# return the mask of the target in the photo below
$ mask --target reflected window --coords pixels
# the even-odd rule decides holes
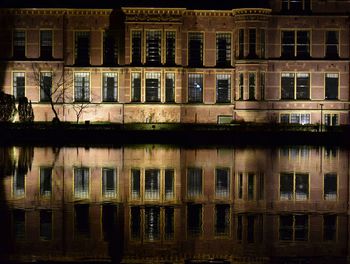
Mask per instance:
[[[74,197],[77,198],[83,199],[85,198],[89,198],[89,168],[75,168],[74,171]]]
[[[155,200],[159,199],[160,193],[160,170],[158,169],[147,169],[149,170],[145,170],[145,199],[154,200]]]
[[[83,66],[91,64],[90,63],[90,32],[85,31],[81,31],[79,32],[75,32],[75,64]]]
[[[192,32],[188,33],[188,65],[194,67],[199,67],[203,66],[203,33],[197,32]]]
[[[309,220],[307,215],[281,215],[279,219],[279,239],[285,241],[307,241],[308,239],[308,226]]]
[[[40,195],[43,197],[50,197],[52,193],[52,168],[40,168]]]
[[[175,230],[174,223],[174,208],[172,207],[165,207],[164,214],[165,212],[165,224],[164,228],[165,234],[164,236],[165,240],[173,240],[175,235],[174,228]]]
[[[228,67],[231,65],[231,34],[229,33],[217,33],[216,36],[216,64],[217,66]]]
[[[146,63],[150,65],[160,65],[161,63],[161,46],[162,32],[160,31],[146,31]]]
[[[51,240],[52,238],[52,211],[50,210],[40,210],[40,239],[45,240]]]
[[[309,175],[307,174],[296,173],[295,176],[295,199],[298,200],[307,200],[309,197]]]
[[[176,39],[176,32],[174,31],[167,31],[166,34],[166,64],[169,65],[175,65],[175,61]]]
[[[131,58],[132,64],[137,65],[141,64],[141,60],[142,40],[142,32],[140,31],[132,31],[132,60]]]
[[[116,198],[117,190],[117,176],[116,169],[107,168],[103,168],[102,171],[102,196],[105,198]]]
[[[53,95],[52,88],[52,72],[40,72],[40,102],[49,102]]]
[[[282,240],[287,240],[285,241],[293,240],[293,216],[291,215],[281,215],[279,219],[279,239]]]
[[[326,173],[324,177],[324,200],[326,200],[335,201],[337,198],[337,174],[335,173]]]
[[[230,172],[228,168],[217,168],[216,170],[215,189],[216,198],[229,198],[230,192]]]
[[[238,214],[237,217],[237,241],[242,241],[243,237],[243,216],[242,214]]]
[[[260,173],[259,176],[259,187],[258,191],[259,189],[258,196],[259,200],[260,200],[264,199],[265,195],[263,194],[265,194],[264,190],[265,186],[264,180],[265,176],[264,178],[264,173]]]
[[[218,236],[229,236],[230,232],[230,205],[226,204],[215,205],[215,235]]]
[[[52,58],[52,30],[41,30],[40,33],[40,57],[45,59],[49,59]]]
[[[21,98],[25,97],[25,73],[23,72],[14,72],[13,75],[13,94],[16,100],[18,100]]]
[[[217,74],[216,77],[216,102],[219,103],[229,103],[231,99],[231,76],[227,74]]]
[[[165,86],[165,100],[168,104],[169,103],[175,102],[175,74],[173,73],[166,73]]]
[[[13,209],[13,225],[14,231],[13,229],[14,237],[17,240],[21,240],[25,239],[26,227],[25,223],[26,221],[26,215],[24,210],[19,209],[15,209],[14,211]]]
[[[76,204],[75,206],[74,204],[75,225],[74,223],[75,229],[75,235],[79,238],[88,238],[90,235],[90,228],[89,209],[89,205],[87,204]]]
[[[161,92],[161,74],[158,72],[147,72],[146,75],[146,102],[160,102]]]
[[[19,170],[16,170],[13,177],[13,196],[16,197],[24,197],[25,195],[25,173]]]
[[[187,207],[187,231],[189,236],[198,236],[202,235],[202,205],[200,204],[189,204]]]
[[[145,224],[144,228],[145,232],[145,240],[148,241],[152,241],[159,240],[160,238],[160,208],[158,207],[146,207],[145,210]]]
[[[238,199],[243,199],[243,173],[239,173],[238,176],[238,182],[237,186],[238,190]]]
[[[328,159],[332,158],[336,158],[337,156],[337,148],[333,147],[324,147],[324,154],[325,158],[329,158]]]
[[[266,36],[265,29],[260,29],[260,54],[261,58],[265,58],[266,48]]]
[[[103,101],[106,102],[116,102],[118,99],[118,75],[117,73],[109,72],[107,73],[103,73]]]
[[[300,201],[309,199],[309,175],[304,173],[281,173],[280,176],[280,199],[283,200],[292,200],[294,199]]]
[[[131,240],[137,240],[141,239],[141,211],[140,207],[136,206],[135,207],[131,207],[131,211],[130,215],[131,219],[130,224],[130,232]]]
[[[103,240],[106,241],[110,241],[115,238],[116,232],[115,227],[116,229],[117,221],[117,208],[115,205],[111,204],[103,204],[102,207],[102,228]]]
[[[253,215],[248,215],[247,218],[247,242],[250,243],[254,243],[255,239],[255,216]]]
[[[174,180],[175,182],[174,175],[174,170],[172,169],[166,169],[165,172],[165,192],[165,198],[166,200],[170,200],[174,199],[175,195],[174,188]]]
[[[134,102],[141,102],[141,73],[132,73],[131,76],[131,101]]]
[[[13,32],[13,57],[16,58],[20,59],[21,58],[25,58],[26,48],[26,32],[22,30],[17,30]]]
[[[254,199],[255,187],[255,174],[253,173],[248,173],[248,200],[252,200]]]
[[[203,101],[203,74],[188,74],[188,102],[191,103],[202,103]]]
[[[202,181],[202,169],[200,168],[188,168],[187,171],[187,194],[189,198],[193,198],[198,197],[202,195],[203,182]]]
[[[134,199],[139,199],[140,197],[140,169],[132,169],[131,172],[131,198]]]
[[[337,224],[337,216],[335,215],[324,215],[323,218],[323,240],[326,241],[332,241],[336,240]]]
[[[283,200],[291,200],[293,199],[294,183],[294,174],[292,173],[281,173],[280,176],[280,199]]]

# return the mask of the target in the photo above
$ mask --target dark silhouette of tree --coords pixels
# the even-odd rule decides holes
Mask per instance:
[[[15,103],[15,99],[13,95],[6,94],[2,92],[0,92],[0,121],[5,122],[9,122],[13,121],[17,111]]]
[[[19,97],[18,113],[20,122],[33,122],[34,120],[34,114],[32,106],[31,101],[28,102],[28,99],[25,97],[21,97],[20,99]]]

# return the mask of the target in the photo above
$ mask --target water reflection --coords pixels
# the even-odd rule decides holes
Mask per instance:
[[[219,263],[327,263],[331,260],[335,263],[345,263],[349,257],[348,205],[349,201],[349,150],[340,148],[299,146],[275,148],[224,148],[190,149],[148,145],[136,147],[106,148],[2,148],[0,154],[1,192],[0,261],[78,261],[93,260],[129,263],[207,263],[212,259]]]

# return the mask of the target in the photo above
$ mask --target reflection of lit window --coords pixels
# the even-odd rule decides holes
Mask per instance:
[[[164,228],[165,232],[165,240],[170,240],[174,239],[174,208],[172,207],[165,207],[165,224]]]
[[[90,229],[89,212],[89,205],[87,204],[76,204],[75,206],[74,204],[75,222],[75,235],[80,238],[85,238],[89,237],[90,233]]]
[[[50,197],[52,193],[52,168],[40,168],[40,195],[44,197]]]
[[[21,240],[25,238],[25,234],[26,230],[25,221],[26,217],[25,212],[24,210],[16,209],[14,210],[13,211],[13,223],[14,231],[13,229],[15,239],[17,240]]]
[[[117,221],[117,207],[113,204],[103,204],[102,207],[102,229],[103,237],[104,241],[111,241],[114,237],[114,233]]]
[[[25,176],[24,172],[17,170],[16,170],[14,175],[13,178],[13,196],[16,197],[23,197],[25,194]]]
[[[152,241],[161,239],[160,238],[160,208],[158,207],[146,207],[145,210],[145,224],[144,222],[145,228],[144,226],[145,234],[145,240]]]
[[[166,169],[165,172],[165,198],[166,200],[170,200],[174,198],[174,170],[172,169]]]
[[[200,236],[202,233],[202,205],[200,204],[189,204],[187,208],[187,230],[189,235],[192,236]]]
[[[43,240],[51,240],[52,238],[52,211],[50,210],[41,210],[40,213],[40,238]]]
[[[337,220],[337,216],[335,215],[324,215],[323,218],[323,240],[326,241],[333,241],[336,239],[337,225],[336,227]]]
[[[200,168],[189,168],[187,171],[187,193],[188,197],[192,198],[197,197],[202,195],[202,169]]]
[[[154,200],[155,199],[159,199],[160,191],[160,179],[159,181],[160,171],[157,169],[147,169],[149,170],[145,170],[145,199],[150,199]]]
[[[131,172],[131,198],[134,199],[139,199],[140,197],[140,170],[138,169],[132,169]]]
[[[308,224],[309,220],[307,215],[281,215],[279,219],[279,239],[285,241],[304,241],[308,240]]]
[[[307,200],[309,197],[309,176],[308,174],[300,173],[281,173],[280,176],[280,199],[283,200]]]
[[[326,173],[324,177],[324,200],[336,200],[337,198],[337,174],[335,173]]]
[[[131,207],[131,211],[130,215],[131,219],[130,224],[130,232],[131,240],[137,240],[141,238],[141,211],[140,207]]]
[[[102,173],[102,194],[104,198],[114,198],[116,197],[117,187],[117,179],[116,170],[114,169],[107,168],[103,168]]]
[[[75,198],[88,198],[89,196],[89,169],[87,168],[75,168],[74,171],[74,194]]]
[[[215,205],[215,232],[216,236],[228,236],[230,232],[230,205],[226,204]]]
[[[229,198],[230,190],[230,182],[229,169],[225,168],[217,168],[216,171],[216,180],[215,185],[216,197],[219,198]]]

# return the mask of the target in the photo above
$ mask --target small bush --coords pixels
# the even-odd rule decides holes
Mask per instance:
[[[15,99],[13,95],[6,94],[2,92],[0,92],[0,121],[3,122],[12,122],[15,116],[17,111],[15,103]]]
[[[34,120],[34,115],[31,102],[30,100],[28,104],[28,99],[25,97],[23,97],[19,99],[18,111],[19,117],[19,121],[22,122],[33,122]]]

